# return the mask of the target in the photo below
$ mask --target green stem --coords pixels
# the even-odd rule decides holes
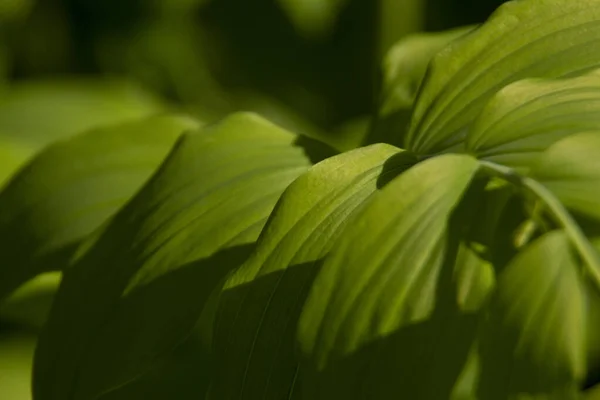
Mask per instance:
[[[596,251],[569,212],[555,196],[542,184],[530,178],[521,176],[510,168],[487,161],[480,161],[483,170],[492,175],[498,176],[520,188],[525,190],[536,198],[545,205],[556,224],[564,229],[581,258],[585,267],[585,272],[589,275],[597,290],[600,291],[600,261]]]

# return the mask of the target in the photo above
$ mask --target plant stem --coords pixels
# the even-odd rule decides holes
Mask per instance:
[[[533,179],[519,175],[511,168],[486,161],[480,161],[483,170],[491,174],[502,178],[520,188],[525,190],[544,204],[557,225],[563,228],[583,261],[585,267],[585,271],[590,277],[597,290],[600,292],[600,261],[596,251],[569,212],[555,196],[545,186]]]

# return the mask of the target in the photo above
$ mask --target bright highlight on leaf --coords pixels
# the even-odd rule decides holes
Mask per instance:
[[[486,160],[513,167],[525,173],[535,164],[540,153],[561,138],[577,133],[600,128],[600,72],[596,70],[591,73],[575,78],[558,80],[536,79],[523,80],[510,85],[499,91],[488,103],[474,122],[466,140],[467,150]]]
[[[52,84],[14,87],[0,99],[0,197],[0,330],[7,320],[40,332],[33,368],[33,400],[237,399],[350,400],[569,400],[594,399],[600,373],[600,0],[517,0],[506,3],[482,26],[410,36],[393,47],[384,61],[382,87],[376,112],[336,136],[281,115],[279,106],[261,108],[311,137],[292,133],[253,113],[236,113],[206,126],[188,117],[155,113],[161,105],[122,86],[75,86],[57,91]],[[345,1],[281,1],[280,5],[300,33],[313,38],[330,30]],[[13,390],[0,373],[0,396]],[[20,366],[19,378],[29,373],[30,358]],[[196,7],[201,3],[184,1],[171,7]],[[219,0],[204,9],[218,14]],[[314,138],[335,144],[341,154]],[[195,98],[191,87],[179,87]]]
[[[34,395],[41,399],[62,399],[72,392],[80,399],[126,389],[129,383],[153,369],[190,334],[211,292],[231,270],[244,261],[280,195],[288,185],[311,165],[311,158],[329,155],[326,148],[293,135],[252,114],[235,114],[216,124],[181,138],[163,165],[141,190],[112,220],[99,236],[85,246],[87,250],[66,273],[47,326],[40,340],[36,357]],[[202,395],[206,377],[202,377],[197,390]],[[78,307],[81,298],[86,298],[86,308]]]
[[[346,226],[352,223],[354,214],[365,206],[377,189],[409,167],[416,161],[413,156],[392,146],[380,144],[355,150],[323,161],[297,179],[283,194],[260,238],[254,253],[225,283],[216,317],[217,322],[213,340],[217,369],[210,393],[212,398],[237,398],[252,399],[264,395],[273,398],[293,397],[302,386],[298,359],[293,351],[297,320],[313,279],[320,269],[322,261]]]
[[[405,142],[407,148],[420,154],[428,154],[452,148],[461,144],[475,119],[491,96],[508,84],[524,78],[542,77],[553,78],[574,76],[600,67],[600,2],[596,0],[538,0],[509,1],[501,6],[486,23],[479,27],[476,32],[450,44],[433,58],[426,84],[416,102],[410,130]]]

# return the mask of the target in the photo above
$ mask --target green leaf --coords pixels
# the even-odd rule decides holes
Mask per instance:
[[[34,149],[29,146],[20,143],[16,140],[5,137],[0,134],[0,190],[4,185],[4,183],[34,154]]]
[[[600,0],[523,0],[508,2],[502,5],[485,24],[471,34],[452,43],[434,57],[425,83],[416,104],[410,130],[405,143],[406,148],[420,154],[429,154],[450,149],[461,145],[474,120],[490,97],[506,85],[528,77],[551,78],[576,76],[600,66]]]
[[[310,38],[327,36],[332,31],[338,14],[348,0],[277,0],[280,6],[286,14],[300,34]]]
[[[523,172],[527,171],[537,160],[539,153],[558,140],[574,133],[600,128],[600,72],[594,71],[589,74],[575,78],[559,80],[531,79],[520,81],[503,88],[490,100],[473,124],[466,140],[466,149],[480,158],[509,166]]]
[[[479,168],[476,160],[468,156],[446,155],[426,161],[410,169],[373,196],[372,200],[346,230],[325,262],[313,285],[301,316],[298,332],[298,340],[313,372],[308,374],[305,386],[311,399],[342,398],[348,399],[388,398],[401,394],[407,398],[450,398],[450,393],[471,345],[469,338],[477,324],[471,311],[478,308],[482,297],[476,293],[490,287],[489,277],[461,280],[466,274],[457,272],[457,281],[453,283],[455,261],[464,268],[468,268],[463,255],[458,253],[458,239],[464,232],[455,230],[463,221],[449,231],[449,220]],[[475,288],[471,301],[466,301],[470,285]],[[465,309],[455,307],[457,302]]]
[[[437,33],[422,33],[411,35],[398,41],[388,52],[383,62],[383,72],[380,102],[374,128],[368,139],[368,143],[383,141],[398,145],[402,144],[407,130],[413,104],[430,62],[433,56],[451,42],[473,30],[475,26],[468,26]]]
[[[383,78],[382,103],[379,109],[379,114],[385,116],[400,108],[411,108],[430,62],[434,55],[455,40],[474,30],[476,26],[467,26],[446,31],[433,33],[420,33],[411,35],[397,42],[388,52],[383,62]]]
[[[18,332],[12,333],[0,333],[0,360],[0,398],[14,400],[32,400],[30,385],[31,379],[32,360],[35,347],[35,335]]]
[[[0,21],[3,22],[17,19],[21,19],[29,14],[34,5],[35,1],[33,0],[2,0],[0,3]]]
[[[600,383],[592,388],[587,390],[585,393],[585,400],[600,400]]]
[[[86,245],[75,264],[66,272],[48,323],[39,343],[34,374],[34,393],[38,399],[92,398],[118,390],[155,369],[191,332],[211,292],[230,270],[240,265],[249,254],[266,220],[284,189],[311,165],[311,160],[326,155],[327,149],[289,133],[252,114],[236,114],[197,133],[185,135],[159,170],[140,192],[113,219],[100,236]],[[210,366],[207,362],[194,378],[199,398],[203,395]]]
[[[113,124],[151,115],[162,109],[162,105],[157,100],[133,85],[119,81],[73,79],[67,80],[30,81],[9,86],[0,98],[0,131],[2,135],[38,149],[56,140],[103,125]]]
[[[48,317],[53,300],[61,280],[61,272],[49,272],[37,276],[24,284],[12,293],[0,306],[0,318],[4,321],[17,324],[39,330],[43,327]]]
[[[210,399],[289,398],[298,394],[294,392],[300,385],[298,375],[298,360],[294,352],[294,343],[297,320],[313,278],[320,268],[321,262],[337,238],[352,219],[355,212],[363,207],[377,189],[416,161],[413,156],[392,146],[380,144],[351,151],[321,162],[299,178],[285,191],[258,241],[256,251],[227,281],[220,298],[213,344],[217,374],[210,391]]]
[[[561,231],[554,231],[540,237],[518,254],[498,278],[496,289],[491,299],[480,337],[481,373],[478,391],[481,397],[490,400],[531,398],[542,399],[578,399],[579,386],[586,375],[586,321],[585,314],[586,302],[578,266],[573,256],[569,238]]]
[[[579,215],[586,216],[600,222],[600,132],[584,132],[566,138],[557,142],[542,153],[531,172],[532,177],[543,184],[569,209]]]
[[[111,217],[146,181],[165,157],[176,140],[183,131],[198,126],[197,122],[183,117],[160,116],[92,131],[49,146],[15,176],[0,194],[0,255],[3,261],[0,271],[0,300],[18,286],[39,273],[46,271],[63,269],[78,243]]]

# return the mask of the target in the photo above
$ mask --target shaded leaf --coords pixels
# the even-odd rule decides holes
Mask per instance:
[[[7,180],[33,155],[34,151],[31,147],[20,143],[18,141],[4,137],[0,133],[0,191]]]
[[[324,36],[330,33],[336,21],[338,14],[348,0],[278,0],[280,6],[285,12],[299,33],[310,38]]]
[[[473,121],[491,96],[508,84],[529,77],[542,77],[553,78],[574,76],[596,68],[600,65],[600,2],[596,0],[523,0],[507,2],[500,7],[488,21],[471,34],[449,45],[434,57],[425,83],[417,101],[409,134],[406,139],[405,147],[419,154],[428,154],[460,146]]]
[[[0,300],[25,281],[41,272],[64,268],[70,255],[77,244],[114,214],[146,181],[168,153],[175,141],[183,131],[199,126],[197,122],[183,117],[159,116],[139,121],[91,131],[48,147],[16,175],[0,194],[0,255],[3,261],[0,271]]]
[[[297,320],[313,278],[320,268],[321,261],[345,227],[351,221],[356,210],[361,209],[377,189],[416,161],[413,156],[392,146],[380,144],[354,150],[321,162],[295,181],[284,193],[259,239],[256,250],[246,263],[227,280],[220,298],[213,343],[217,374],[210,391],[210,399],[251,399],[262,397],[274,399],[289,398],[299,395],[295,391],[301,387],[294,343]]]
[[[186,135],[180,140],[167,160],[142,190],[120,211],[97,239],[87,245],[88,249],[66,273],[47,327],[39,342],[34,373],[34,393],[38,399],[86,399],[113,392],[140,379],[158,365],[190,334],[210,293],[230,270],[240,265],[252,250],[254,242],[281,193],[298,176],[309,168],[312,157],[327,152],[316,143],[297,144],[299,138],[252,114],[236,114],[197,133]],[[198,371],[194,379],[199,397],[203,394],[209,370]]]
[[[594,387],[590,389],[588,389],[585,393],[585,400],[600,400],[600,384],[599,384]]]
[[[0,131],[3,135],[38,149],[56,140],[100,126],[122,122],[154,114],[163,107],[157,100],[133,85],[118,81],[99,81],[79,79],[57,81],[30,81],[9,86],[0,99]]]
[[[436,33],[424,33],[414,34],[400,40],[389,49],[383,61],[383,65],[380,101],[374,128],[368,139],[369,143],[383,141],[398,145],[403,144],[404,136],[408,127],[413,103],[432,57],[449,43],[473,30],[475,26],[469,26]]]
[[[49,314],[52,303],[61,279],[61,273],[57,272],[49,272],[40,275],[32,279],[21,286],[16,290],[0,306],[0,318],[4,321],[12,323],[17,323],[38,330],[42,328],[46,321]]]
[[[556,399],[578,399],[579,385],[585,377],[586,329],[585,298],[577,264],[573,256],[568,237],[562,231],[553,231],[536,240],[519,253],[498,279],[497,286],[489,305],[486,319],[480,338],[481,372],[479,394],[484,399],[519,399],[523,398]]]
[[[383,62],[383,78],[382,103],[379,110],[379,115],[384,116],[388,115],[395,110],[402,108],[411,108],[432,57],[450,43],[474,30],[476,26],[467,26],[446,31],[433,33],[420,33],[411,35],[397,42],[388,52]]]

